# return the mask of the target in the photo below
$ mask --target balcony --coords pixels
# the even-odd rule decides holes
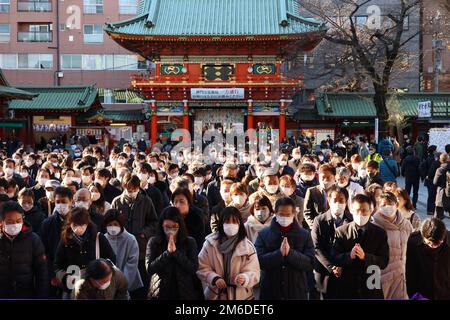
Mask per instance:
[[[53,41],[52,36],[52,32],[18,32],[18,42],[51,42]]]
[[[18,5],[17,10],[20,12],[51,12],[52,10],[52,3],[50,2],[30,1],[20,1],[16,4]]]

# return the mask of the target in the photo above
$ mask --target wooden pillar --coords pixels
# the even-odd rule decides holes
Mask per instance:
[[[152,145],[156,144],[158,136],[157,119],[157,111],[156,100],[151,100],[150,103],[150,112],[151,116],[150,127],[150,136]]]
[[[254,123],[253,108],[253,104],[252,106],[253,100],[249,99],[251,100],[248,100],[247,113],[247,130],[254,129]]]
[[[286,100],[282,99],[281,101],[280,99],[280,104],[279,123],[279,135],[280,143],[286,136]]]
[[[189,111],[188,100],[183,100],[183,129],[189,131],[190,127],[189,115]]]

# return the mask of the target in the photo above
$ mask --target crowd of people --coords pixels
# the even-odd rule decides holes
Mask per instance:
[[[443,221],[450,208],[450,144],[441,155],[421,138],[414,144],[407,140],[403,147],[393,138],[385,137],[376,145],[367,143],[366,137],[339,137],[333,141],[330,137],[316,145],[312,139],[285,139],[276,154],[269,148],[260,153],[239,152],[232,146],[208,150],[207,154],[187,149],[171,153],[161,150],[161,143],[144,151],[136,145],[124,143],[107,153],[98,146],[35,150],[15,149],[12,153],[0,151],[0,299],[119,299],[196,300],[393,299],[450,299],[450,235]],[[417,211],[418,191],[421,179],[428,190],[427,219],[421,219]],[[405,176],[405,190],[397,185],[397,177]]]

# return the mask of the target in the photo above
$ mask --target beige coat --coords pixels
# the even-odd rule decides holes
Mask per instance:
[[[410,222],[406,219],[397,211],[396,220],[392,223],[382,217],[380,213],[376,213],[373,217],[375,224],[385,230],[388,236],[389,254],[389,264],[385,269],[381,271],[381,283],[385,299],[408,299],[406,284],[406,253],[408,240],[413,228]]]
[[[236,287],[236,300],[247,300],[253,298],[253,287],[259,283],[260,279],[260,267],[255,248],[251,241],[246,238],[239,242],[232,256],[231,261],[230,279],[231,285],[236,285],[236,277],[240,274],[244,274],[246,278],[244,285]],[[218,300],[218,296],[219,289],[211,284],[216,277],[224,277],[223,256],[218,247],[217,233],[213,233],[206,238],[202,249],[199,255],[199,267],[197,274],[203,285],[205,298],[208,300]]]
[[[270,226],[273,218],[274,217],[273,215],[269,217],[265,223],[263,224],[257,219],[252,215],[248,217],[248,219],[244,226],[246,230],[248,239],[254,244],[260,231],[265,228]]]

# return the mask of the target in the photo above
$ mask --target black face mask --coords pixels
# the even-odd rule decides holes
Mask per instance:
[[[377,174],[378,173],[375,173],[371,172],[373,173],[368,173],[368,175],[370,178],[374,178]]]

